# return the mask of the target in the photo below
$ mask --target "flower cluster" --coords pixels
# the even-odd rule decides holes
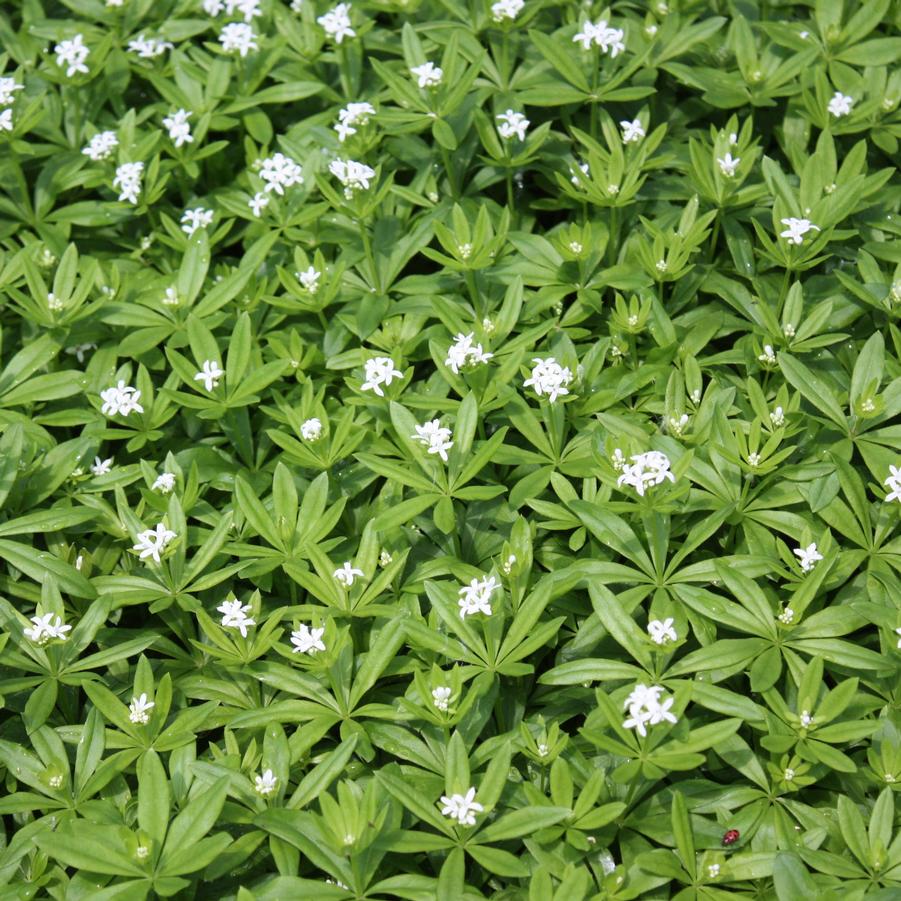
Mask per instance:
[[[644,496],[646,490],[650,487],[660,485],[665,479],[675,483],[675,476],[670,470],[670,461],[666,454],[658,451],[650,451],[630,457],[632,464],[623,464],[621,474],[617,480],[617,486],[627,485],[635,489],[639,496]]]
[[[624,706],[628,711],[628,718],[622,723],[624,729],[635,729],[640,736],[644,737],[648,734],[646,727],[655,725],[665,721],[674,724],[678,722],[677,717],[669,711],[674,702],[674,698],[666,698],[661,701],[663,689],[660,685],[648,686],[638,683],[625,701]]]
[[[126,385],[125,381],[120,379],[117,385],[100,391],[100,397],[103,402],[100,410],[104,415],[111,416],[118,415],[127,416],[133,412],[144,413],[144,408],[140,403],[141,391],[133,387]]]
[[[317,18],[317,23],[323,28],[327,35],[340,45],[345,38],[351,38],[357,35],[351,24],[350,13],[351,3],[340,3],[332,9]]]
[[[333,160],[329,165],[329,171],[340,181],[344,188],[344,195],[347,199],[351,199],[356,191],[366,190],[370,187],[370,183],[376,174],[372,168],[361,162],[350,160]]]
[[[65,624],[60,616],[50,613],[42,615],[35,615],[31,619],[32,626],[24,628],[23,632],[26,637],[36,644],[43,645],[53,639],[58,640],[66,640],[72,627]]]
[[[339,141],[343,143],[347,138],[357,133],[357,126],[365,126],[369,121],[370,117],[375,115],[376,111],[370,102],[354,102],[341,109],[338,114],[339,122],[332,127],[338,134]]]
[[[465,795],[457,794],[441,797],[440,802],[443,806],[441,811],[443,815],[455,820],[460,826],[475,826],[476,819],[475,815],[484,811],[483,805],[475,801],[476,789],[471,786]]]
[[[440,426],[440,420],[435,419],[415,427],[416,433],[410,437],[415,439],[428,448],[426,453],[437,454],[444,462],[448,461],[447,451],[453,447],[452,434],[450,428]]]
[[[584,50],[588,50],[593,46],[600,48],[602,54],[610,53],[611,57],[615,57],[625,50],[625,30],[610,27],[606,21],[602,19],[595,23],[586,21],[581,32],[577,33],[573,38],[573,42],[580,43]]]
[[[268,193],[273,191],[279,195],[284,195],[285,189],[304,182],[301,167],[291,158],[280,152],[277,152],[270,157],[261,160],[259,174],[265,183],[265,191]]]
[[[568,386],[572,383],[573,377],[571,370],[560,365],[554,357],[548,358],[534,358],[532,362],[534,364],[529,378],[524,381],[524,387],[531,387],[539,397],[546,395],[552,404],[560,396],[569,394]]]
[[[364,363],[365,378],[360,389],[366,391],[371,390],[380,397],[384,396],[381,385],[390,385],[393,379],[403,377],[403,373],[396,369],[392,357],[372,357]]]
[[[137,534],[137,543],[133,546],[133,550],[138,551],[140,559],[151,559],[158,564],[161,560],[161,554],[172,540],[177,537],[175,532],[167,528],[162,522],[153,529],[146,530]]]
[[[257,624],[248,614],[252,607],[248,604],[242,605],[240,601],[236,599],[229,601],[225,601],[215,609],[221,614],[221,625],[225,628],[233,628],[239,630],[241,635],[246,638],[248,628]]]
[[[318,652],[327,650],[322,639],[325,631],[325,627],[311,628],[305,624],[301,623],[298,629],[291,633],[292,652],[314,655]]]
[[[459,605],[461,618],[478,613],[482,613],[488,616],[492,615],[492,608],[490,604],[491,596],[495,590],[501,587],[499,583],[494,576],[489,576],[482,579],[472,579],[468,585],[459,589]]]

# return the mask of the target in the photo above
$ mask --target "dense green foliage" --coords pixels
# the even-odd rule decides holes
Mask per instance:
[[[0,533],[0,899],[520,899],[897,899],[901,894],[901,469],[901,185],[894,167],[901,130],[899,0],[546,3],[541,0],[366,0],[330,9],[322,0],[8,0],[0,5]]]

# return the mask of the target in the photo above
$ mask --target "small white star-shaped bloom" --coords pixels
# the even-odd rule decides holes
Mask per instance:
[[[453,447],[452,434],[450,428],[440,426],[440,420],[436,419],[416,426],[416,433],[410,437],[417,440],[428,448],[427,453],[432,454],[437,454],[444,462],[448,461],[447,451]]]
[[[623,132],[622,139],[623,144],[635,143],[643,139],[647,135],[640,119],[636,118],[631,121],[625,120],[621,121],[620,124]]]
[[[259,795],[264,797],[273,793],[277,786],[277,778],[271,769],[267,769],[255,777],[255,790]]]
[[[848,115],[851,113],[854,100],[849,96],[843,94],[839,91],[836,91],[830,100],[827,107],[829,113],[837,118]]]
[[[242,58],[246,56],[250,50],[259,50],[256,40],[257,36],[250,25],[245,23],[228,23],[223,28],[218,39],[225,52],[237,52]]]
[[[673,626],[674,618],[667,618],[663,621],[657,620],[650,621],[647,626],[647,630],[652,641],[659,645],[663,645],[670,641],[676,641],[678,637],[676,632]]]
[[[219,381],[225,374],[217,361],[209,360],[205,360],[200,371],[195,374],[194,381],[202,381],[206,390],[211,391],[219,385]]]
[[[769,416],[771,423],[774,428],[779,428],[783,426],[785,421],[784,409],[780,406],[777,406],[773,411],[769,413]]]
[[[360,390],[371,390],[380,397],[384,397],[384,393],[381,389],[381,385],[389,385],[394,378],[403,378],[403,373],[395,368],[393,359],[389,357],[375,357],[365,361],[364,368],[365,378]]]
[[[116,133],[112,131],[103,131],[93,136],[88,143],[82,150],[83,154],[88,156],[94,161],[101,161],[109,158],[119,143]]]
[[[70,78],[77,73],[86,74],[90,71],[84,63],[90,52],[88,47],[84,45],[83,35],[79,33],[72,38],[60,42],[54,48],[57,65],[66,67],[66,77]]]
[[[301,437],[307,441],[315,442],[321,437],[323,428],[321,419],[314,417],[304,421],[301,425],[300,430]]]
[[[12,108],[8,108],[0,111],[0,131],[12,131],[13,129]]]
[[[45,645],[50,639],[67,640],[67,633],[72,627],[63,623],[62,617],[50,613],[40,616],[36,615],[31,618],[32,627],[23,629],[24,635],[38,645]]]
[[[452,689],[447,686],[441,686],[434,689],[431,693],[434,707],[443,712],[447,712],[452,693]]]
[[[181,228],[189,238],[200,228],[206,228],[213,223],[214,212],[200,207],[191,209],[186,209],[181,218]]]
[[[355,191],[369,189],[371,180],[376,176],[375,170],[363,163],[357,161],[335,159],[329,165],[329,172],[341,182],[344,188],[344,194],[347,199],[351,199]]]
[[[798,556],[800,565],[803,572],[810,572],[818,561],[825,559],[818,551],[816,543],[811,543],[805,548],[799,547],[793,550],[793,553]]]
[[[136,38],[130,41],[128,45],[128,51],[136,54],[139,58],[152,59],[164,54],[166,50],[173,49],[174,45],[170,42],[157,38],[145,38],[144,34],[139,34]]]
[[[270,203],[270,198],[267,193],[257,192],[248,202],[252,212],[255,217],[259,218],[264,210]]]
[[[339,141],[344,142],[347,137],[357,133],[357,126],[363,126],[368,124],[370,116],[375,115],[375,108],[368,102],[357,102],[348,104],[338,112],[339,122],[332,127],[338,133]]]
[[[482,613],[488,616],[492,615],[492,608],[490,604],[491,595],[500,585],[493,575],[482,579],[472,579],[470,584],[459,589],[458,593],[460,597],[458,601],[461,619],[477,613]]]
[[[763,348],[763,352],[758,356],[758,360],[769,365],[773,365],[777,362],[773,346],[769,344],[765,344]]]
[[[443,806],[441,811],[443,815],[456,820],[459,825],[470,826],[475,825],[475,814],[483,812],[484,806],[475,801],[476,788],[471,787],[465,795],[455,794],[448,796],[442,796],[440,802]]]
[[[100,396],[103,401],[101,412],[105,415],[111,416],[116,415],[128,416],[132,412],[144,413],[144,409],[140,402],[141,392],[136,388],[126,385],[124,380],[119,379],[117,386],[106,389],[100,392]]]
[[[777,618],[779,621],[785,625],[790,625],[794,620],[795,611],[787,605]]]
[[[98,476],[108,474],[111,470],[114,459],[112,458],[108,458],[104,460],[97,456],[93,464],[90,468],[93,475]]]
[[[144,162],[132,162],[119,165],[116,170],[112,186],[120,191],[118,201],[127,201],[135,205],[138,203],[138,196],[142,190],[141,183],[144,167]]]
[[[567,367],[561,367],[554,357],[549,358],[533,358],[533,367],[530,377],[523,382],[524,387],[532,387],[538,396],[547,395],[549,402],[554,403],[559,396],[569,394],[568,385],[572,382],[573,376],[571,370]]]
[[[350,561],[345,561],[342,566],[334,571],[333,576],[336,580],[347,588],[351,587],[356,577],[364,577],[364,572],[360,569],[353,567]]]
[[[301,166],[296,163],[293,159],[280,152],[277,152],[270,157],[263,159],[260,164],[260,176],[266,183],[265,189],[266,193],[274,191],[281,196],[285,193],[284,189],[304,182]]]
[[[889,467],[890,473],[888,477],[883,483],[890,489],[890,493],[886,496],[885,501],[888,502],[895,500],[901,501],[901,465],[897,466],[891,465]]]
[[[640,497],[644,495],[647,488],[659,485],[665,480],[675,483],[675,477],[670,470],[670,459],[664,454],[657,451],[650,451],[645,453],[631,456],[632,463],[624,465],[621,475],[617,478],[617,486],[627,485],[634,488]]]
[[[341,44],[345,37],[350,38],[357,36],[355,31],[351,26],[350,14],[351,3],[339,3],[336,7],[317,18],[317,22],[337,44]]]
[[[522,113],[516,112],[511,109],[507,109],[504,113],[497,115],[496,118],[500,124],[497,127],[498,132],[503,139],[509,140],[515,137],[520,141],[524,141],[530,122]]]
[[[140,697],[133,697],[129,705],[129,718],[132,723],[144,725],[148,723],[150,715],[149,712],[156,704],[152,701],[148,701],[146,693],[141,693]]]
[[[291,635],[291,643],[295,646],[291,649],[293,653],[304,653],[313,655],[319,651],[325,651],[326,647],[322,639],[325,630],[324,627],[311,629],[305,624],[300,624],[298,630],[293,631]]]
[[[493,357],[492,353],[484,351],[481,343],[473,345],[474,333],[465,334],[459,333],[454,337],[454,343],[448,349],[445,364],[453,373],[458,374],[463,367],[487,362]]]
[[[820,231],[820,228],[808,220],[791,217],[780,219],[782,224],[787,226],[786,230],[780,233],[780,237],[786,238],[791,243],[798,245],[803,244],[803,237],[811,230],[815,230]]]
[[[157,476],[151,487],[152,491],[159,491],[164,494],[168,494],[173,490],[176,481],[176,477],[173,473],[167,472],[163,472]]]
[[[319,283],[322,273],[311,265],[306,270],[297,273],[297,277],[302,286],[311,294],[315,294],[320,287]]]
[[[11,105],[14,101],[14,93],[23,90],[24,86],[11,77],[0,77],[0,106],[6,106]]]
[[[411,73],[417,80],[419,88],[432,88],[438,86],[441,82],[443,78],[443,70],[430,61],[427,61],[421,65],[409,68]]]
[[[628,709],[629,715],[622,727],[629,729],[634,728],[643,738],[647,733],[646,726],[653,725],[666,721],[673,723],[677,722],[675,715],[669,712],[674,702],[673,698],[667,698],[661,704],[660,695],[663,690],[661,686],[647,686],[639,683],[626,699],[623,706]]]
[[[242,605],[239,600],[233,600],[231,601],[225,601],[215,610],[222,614],[221,621],[221,625],[226,628],[234,628],[238,629],[243,637],[247,637],[247,628],[255,625],[255,620],[247,615],[248,611],[252,610],[251,605]]]
[[[132,549],[138,551],[140,559],[151,558],[155,563],[160,563],[160,555],[165,548],[176,536],[175,532],[165,527],[163,523],[159,523],[154,529],[146,530],[137,534],[137,542]]]
[[[492,17],[495,22],[499,23],[505,20],[514,21],[525,6],[524,0],[497,0],[491,7]]]
[[[731,153],[727,152],[723,158],[717,158],[717,162],[723,175],[730,178],[735,176],[736,171],[741,159],[732,157]]]

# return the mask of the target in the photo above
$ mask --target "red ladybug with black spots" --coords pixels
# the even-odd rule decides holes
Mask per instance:
[[[740,836],[739,830],[734,829],[730,829],[724,833],[722,840],[723,847],[728,847],[734,844],[739,840]]]

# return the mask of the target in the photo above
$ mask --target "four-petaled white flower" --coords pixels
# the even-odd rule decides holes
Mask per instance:
[[[717,158],[717,162],[723,175],[730,178],[735,176],[736,171],[741,159],[732,157],[731,153],[727,152],[723,158]]]
[[[670,470],[670,461],[666,454],[658,451],[650,451],[630,457],[633,463],[624,465],[621,475],[617,478],[617,486],[627,485],[634,488],[639,496],[644,496],[646,488],[660,485],[666,478],[671,482],[675,482],[675,476]]]
[[[815,230],[820,231],[820,228],[808,220],[791,217],[781,219],[781,224],[788,226],[784,231],[780,233],[780,237],[786,238],[791,243],[798,245],[803,244],[803,237],[811,230]]]
[[[254,216],[258,218],[261,216],[262,212],[270,203],[270,197],[265,193],[257,191],[248,203]]]
[[[476,789],[472,786],[465,795],[455,793],[450,796],[442,796],[440,802],[443,806],[441,811],[443,815],[456,820],[459,825],[470,826],[475,825],[475,814],[483,812],[484,806],[475,801]]]
[[[459,589],[458,593],[460,597],[458,601],[461,619],[477,613],[482,613],[489,616],[493,614],[490,603],[491,595],[500,585],[493,575],[482,579],[472,579],[470,584]]]
[[[109,158],[118,144],[118,139],[116,133],[112,131],[103,131],[93,136],[88,143],[82,150],[83,154],[88,156],[94,161],[101,161]]]
[[[370,116],[375,115],[375,109],[370,102],[352,102],[338,112],[339,122],[332,127],[338,133],[339,141],[344,142],[347,137],[357,133],[357,126],[365,126],[369,121]]]
[[[417,78],[417,83],[420,88],[432,88],[438,86],[441,82],[443,78],[443,70],[430,61],[427,61],[420,65],[410,68],[411,74]]]
[[[367,165],[357,161],[335,159],[329,165],[329,170],[342,184],[344,188],[344,194],[347,199],[351,199],[355,191],[369,189],[371,180],[376,176],[375,171]]]
[[[298,279],[301,284],[309,293],[314,294],[317,292],[320,286],[319,283],[322,273],[311,265],[304,271],[296,273]]]
[[[0,77],[0,106],[6,106],[11,105],[14,101],[14,92],[23,90],[24,86],[11,77]]]
[[[759,361],[769,365],[775,365],[777,361],[776,358],[773,346],[769,344],[764,344],[763,351],[758,357]]]
[[[108,474],[111,470],[113,462],[113,458],[108,458],[104,460],[97,456],[95,459],[94,464],[90,467],[93,475],[98,476]]]
[[[267,193],[273,191],[280,195],[284,195],[285,189],[296,184],[303,184],[304,180],[301,167],[291,158],[280,152],[277,152],[271,156],[260,161],[260,177],[266,182],[265,189]],[[260,215],[255,211],[255,215]]]
[[[393,379],[403,377],[403,373],[395,368],[394,360],[389,357],[372,357],[364,363],[365,379],[361,386],[361,390],[373,390],[378,397],[383,397],[384,393],[381,389],[381,385],[390,385]]]
[[[499,23],[505,20],[514,21],[525,6],[524,0],[497,0],[491,7],[492,17],[495,22]]]
[[[662,621],[658,620],[652,620],[647,625],[647,630],[652,641],[659,645],[663,645],[670,641],[676,641],[678,637],[673,625],[674,619],[670,617]]]
[[[554,357],[548,358],[533,358],[533,366],[530,377],[523,382],[524,387],[532,387],[538,396],[547,395],[549,402],[554,403],[559,396],[569,394],[568,386],[573,380],[572,371],[567,367],[562,367]]]
[[[610,52],[611,57],[615,57],[626,49],[624,41],[625,33],[624,29],[611,28],[603,18],[596,23],[586,21],[581,32],[574,35],[573,42],[580,43],[584,50],[590,49],[592,45],[600,47],[602,54]]]
[[[496,116],[499,123],[497,127],[498,132],[503,139],[509,140],[515,137],[520,141],[524,141],[526,137],[526,132],[531,122],[521,113],[508,108],[505,112]]]
[[[452,689],[448,686],[440,686],[431,691],[434,707],[443,712],[447,712],[452,693]]]
[[[439,418],[415,427],[416,434],[409,436],[426,446],[428,454],[437,454],[444,462],[448,461],[447,451],[453,446],[452,433],[449,428],[441,426]]]
[[[271,769],[267,769],[260,775],[255,776],[255,791],[261,796],[267,796],[273,793],[277,786],[277,778]]]
[[[780,406],[776,406],[774,410],[768,414],[772,425],[775,428],[779,428],[783,426],[785,421],[784,409]]]
[[[677,717],[669,711],[674,702],[674,698],[666,698],[661,703],[660,696],[664,689],[660,686],[649,686],[639,683],[626,699],[623,706],[628,709],[629,716],[623,723],[623,728],[634,729],[644,738],[647,733],[646,726],[653,725],[666,721],[674,724],[678,722]]]
[[[325,651],[326,647],[322,639],[325,630],[324,627],[310,629],[306,624],[300,623],[298,630],[292,631],[291,638],[291,643],[295,646],[291,649],[293,653],[304,653],[313,655],[319,651]]]
[[[351,26],[350,14],[351,3],[339,3],[336,7],[317,18],[317,22],[337,44],[341,44],[345,37],[350,38],[357,36],[355,31]]]
[[[152,558],[154,562],[159,563],[161,554],[169,543],[176,537],[176,533],[168,528],[161,522],[153,529],[146,530],[137,534],[137,542],[132,549],[138,551],[140,559]]]
[[[8,108],[0,111],[0,131],[13,131],[12,109]]]
[[[217,361],[211,360],[205,360],[200,371],[195,374],[194,381],[202,381],[206,390],[211,391],[219,385],[219,381],[225,374]]]
[[[125,381],[120,379],[117,385],[106,389],[100,392],[100,396],[103,402],[101,412],[108,416],[118,415],[127,416],[132,412],[144,413],[144,409],[140,402],[141,392],[136,388],[126,385]]]
[[[322,421],[318,418],[314,417],[304,421],[301,425],[300,430],[301,437],[307,441],[315,442],[321,437],[322,431]]]
[[[643,139],[647,135],[640,119],[636,118],[631,121],[627,120],[623,120],[619,123],[622,129],[622,141],[624,144],[635,143]]]
[[[129,705],[129,718],[132,723],[144,725],[148,723],[150,715],[148,711],[156,705],[154,701],[148,701],[146,693],[142,693],[137,697],[133,697]]]
[[[454,338],[454,343],[448,349],[445,364],[454,374],[459,374],[461,368],[471,365],[475,365],[488,362],[494,355],[489,352],[485,352],[481,343],[473,345],[474,333],[464,334],[459,332]]]
[[[340,568],[336,569],[333,573],[333,577],[340,583],[346,587],[351,587],[356,577],[364,577],[364,572],[360,569],[353,567],[350,561],[345,561]]]
[[[128,51],[135,53],[138,57],[146,59],[152,59],[164,54],[166,50],[173,49],[174,45],[170,42],[157,38],[146,38],[142,33],[128,43]]]
[[[246,614],[252,609],[250,604],[242,605],[238,599],[230,601],[225,601],[216,608],[217,612],[222,614],[221,621],[221,625],[226,628],[235,628],[239,630],[242,636],[246,638],[248,627],[256,625],[255,620]]]
[[[90,71],[85,63],[90,51],[84,43],[83,35],[79,33],[70,39],[63,40],[54,47],[57,65],[66,67],[66,77],[70,78],[77,73],[86,74]]]
[[[885,501],[888,502],[895,500],[901,501],[901,465],[897,466],[891,465],[889,467],[890,473],[884,484],[890,489],[890,493],[886,496]]]
[[[157,476],[151,487],[151,490],[160,492],[166,494],[172,491],[175,485],[176,477],[173,473],[167,472],[163,472]]]
[[[219,40],[224,52],[237,52],[242,58],[246,56],[250,50],[258,50],[258,45],[256,41],[257,35],[249,24],[243,23],[227,23],[220,33]]]
[[[200,207],[190,209],[186,209],[181,218],[181,228],[190,238],[199,228],[206,228],[212,223],[214,216],[214,212]]]
[[[818,551],[816,543],[811,543],[805,548],[799,547],[793,550],[793,553],[798,556],[800,565],[803,572],[810,572],[818,561],[825,559]]]
[[[853,106],[853,98],[844,94],[837,90],[830,100],[827,107],[829,113],[835,117],[839,118],[850,114]]]
[[[141,183],[144,167],[144,162],[130,162],[119,165],[116,170],[112,186],[120,191],[118,201],[127,201],[135,205],[138,203],[138,196],[142,190]]]
[[[24,635],[37,645],[45,645],[50,639],[67,640],[67,632],[71,631],[72,626],[64,624],[62,618],[51,613],[31,617],[32,627],[23,629]]]

